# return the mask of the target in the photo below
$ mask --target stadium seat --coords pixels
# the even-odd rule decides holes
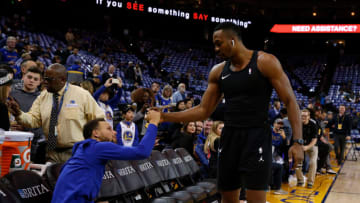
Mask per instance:
[[[21,199],[19,195],[15,190],[10,188],[5,185],[7,184],[5,184],[0,181],[0,202],[3,203],[21,203]]]
[[[200,169],[198,165],[191,155],[183,148],[178,148],[174,150],[180,156],[181,156],[184,161],[189,167],[191,170],[191,175],[200,177]],[[216,180],[207,180],[205,181],[200,181],[196,183],[196,185],[201,187],[205,190],[209,197],[216,195],[218,193],[216,185],[214,182],[216,182]]]
[[[153,150],[150,159],[161,178],[163,183],[163,188],[166,193],[164,197],[168,199],[170,198],[176,199],[177,202],[191,203],[193,200],[192,196],[188,192],[182,191],[174,191],[183,187],[177,178],[180,177],[178,173],[171,162],[161,153],[159,151]],[[183,194],[183,196],[178,194],[178,192],[182,192],[179,194]],[[184,195],[184,192],[188,194]],[[159,201],[161,200],[157,200],[155,201]]]
[[[176,203],[180,201],[178,201],[174,198],[168,197],[160,197],[162,198],[157,198],[152,201],[152,203]]]
[[[182,189],[190,193],[196,202],[203,200],[207,198],[207,194],[205,190],[201,187],[192,185],[195,183],[192,178],[191,175],[192,174],[191,170],[178,154],[172,149],[164,149],[162,153],[171,161],[180,176],[179,178],[182,180],[187,187],[185,187]]]
[[[51,165],[46,168],[46,171],[44,175],[45,180],[51,188],[53,190],[55,189],[55,185],[60,174],[61,170],[63,166],[63,164],[61,163],[56,163]]]
[[[20,170],[18,171],[14,171],[4,176],[1,180],[1,182],[6,184],[10,188],[12,188],[12,191],[17,191],[21,199],[21,202],[26,203],[37,203],[39,202],[44,203],[51,202],[52,194],[51,188],[47,184],[39,175],[34,172],[25,170]]]
[[[148,199],[151,199],[155,197],[159,197],[166,192],[162,189],[161,180],[162,180],[154,166],[149,159],[143,159],[145,160],[141,160],[131,161],[131,162],[133,166],[139,174],[140,178],[141,178],[145,185],[145,190],[147,194]]]
[[[129,200],[134,201],[143,200],[143,196],[137,192],[142,190],[146,187],[144,183],[135,169],[129,161],[117,160],[112,160],[112,165],[114,172],[115,177],[119,182],[119,184],[122,189],[122,193],[121,198],[125,200]]]
[[[105,171],[99,193],[97,199],[97,201],[109,201],[118,197],[121,195],[126,193],[126,189],[124,187],[120,182],[115,176],[115,171],[113,167],[113,161],[109,160],[105,167]]]

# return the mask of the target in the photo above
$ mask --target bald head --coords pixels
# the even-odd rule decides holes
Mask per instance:
[[[30,67],[37,67],[37,64],[32,60],[24,60],[21,64],[21,66],[20,64],[22,74],[24,75]]]
[[[46,69],[52,71],[60,78],[62,78],[66,80],[67,76],[67,70],[64,65],[57,63],[55,63],[51,65]]]
[[[67,79],[67,72],[66,68],[63,65],[56,63],[51,65],[46,69],[45,74],[44,81],[44,85],[46,88],[48,92],[55,93],[59,91],[65,86]]]

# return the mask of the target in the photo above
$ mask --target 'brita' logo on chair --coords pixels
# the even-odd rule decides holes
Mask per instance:
[[[131,166],[126,166],[128,167],[118,169],[117,171],[120,176],[124,176],[132,174],[136,172],[134,168]]]
[[[160,160],[156,161],[156,162],[159,167],[162,167],[170,165],[170,162],[166,159],[162,159],[164,160]]]
[[[31,187],[22,189],[19,189],[17,190],[20,196],[24,199],[36,197],[45,193],[49,192],[51,191],[42,184]]]
[[[115,178],[115,177],[111,171],[105,171],[103,178],[103,180],[105,180]]]

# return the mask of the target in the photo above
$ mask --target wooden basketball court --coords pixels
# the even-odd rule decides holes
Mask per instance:
[[[360,203],[360,160],[357,161],[353,160],[353,151],[352,150],[347,154],[347,159],[341,167],[332,168],[339,173],[336,175],[331,175],[327,174],[321,175],[317,175],[315,183],[312,189],[308,189],[305,187],[296,187],[298,186],[291,187],[287,184],[283,184],[282,187],[283,190],[288,191],[289,195],[274,195],[271,191],[267,193],[267,201],[271,203],[331,203]],[[358,151],[357,154],[357,158],[360,159]],[[335,165],[334,160],[332,160],[332,164]],[[346,147],[350,148],[350,144]],[[331,156],[334,157],[334,154]]]

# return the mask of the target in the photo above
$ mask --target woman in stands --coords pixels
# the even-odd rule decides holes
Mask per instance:
[[[204,147],[204,152],[208,155],[209,163],[209,178],[216,178],[217,176],[217,165],[218,155],[217,157],[221,133],[224,126],[224,123],[221,121],[215,121],[212,126],[211,130],[205,142]]]
[[[10,123],[8,109],[6,105],[6,102],[8,98],[10,93],[13,76],[14,74],[12,68],[11,69],[8,65],[2,64],[0,66],[0,128],[7,131],[10,127]]]
[[[100,87],[101,83],[101,77],[102,79],[100,72],[100,65],[96,64],[93,67],[92,72],[88,72],[87,79],[90,80],[95,90],[96,89],[99,87]]]
[[[170,112],[172,106],[172,96],[173,90],[171,86],[166,84],[162,91],[162,95],[160,97],[159,95],[159,100],[157,104],[157,106],[161,108],[163,112]],[[162,123],[159,127],[159,131],[168,131],[168,130],[170,123],[168,122],[164,122],[166,123]]]
[[[172,135],[173,141],[171,144],[171,145],[173,149],[180,148],[185,148],[188,152],[190,154],[194,157],[194,144],[196,139],[196,135],[195,133],[196,129],[195,122],[188,122],[190,123],[185,123],[181,129],[181,130],[175,132],[173,136]]]
[[[131,93],[131,95],[132,103],[136,103],[136,108],[134,120],[133,120],[137,126],[139,133],[141,139],[144,135],[146,130],[145,127],[146,122],[144,119],[145,114],[147,109],[154,106],[155,102],[155,97],[152,90],[148,88],[139,88],[135,90]]]
[[[172,98],[173,90],[171,86],[166,84],[162,91],[162,95],[161,95],[159,100],[157,106],[162,108],[163,110],[163,112],[169,112],[171,107],[172,107]]]

